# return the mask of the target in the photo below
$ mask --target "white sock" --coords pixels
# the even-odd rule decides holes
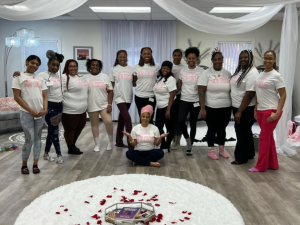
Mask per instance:
[[[98,146],[99,148],[99,142],[100,144],[99,137],[95,137],[97,138],[94,138],[95,146],[96,148]]]

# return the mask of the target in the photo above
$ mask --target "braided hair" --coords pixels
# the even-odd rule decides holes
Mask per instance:
[[[86,63],[86,67],[88,72],[91,73],[91,63],[94,61],[98,62],[99,66],[99,73],[102,71],[103,65],[101,60],[95,59],[87,59]]]
[[[251,50],[244,50],[238,55],[241,56],[241,54],[245,53],[247,54],[249,58],[248,65],[247,64],[246,68],[242,69],[242,66],[239,64],[234,73],[232,77],[236,75],[242,70],[242,73],[236,82],[238,87],[239,85],[240,87],[240,85],[245,77],[252,69],[253,67],[254,69],[254,59],[253,54]]]
[[[273,69],[277,70],[278,66],[277,68],[276,61],[276,55],[275,51],[271,50],[269,50],[265,52],[264,55],[268,53],[272,53],[275,59],[275,61],[273,65]]]
[[[115,64],[114,62],[114,67],[118,65],[119,65],[118,57],[121,52],[122,54],[122,52],[126,54],[126,58],[127,56],[127,51],[125,50],[119,50],[116,55]]]
[[[142,53],[144,49],[146,49],[150,50],[151,54],[151,58],[149,64],[151,65],[149,66],[154,66],[155,64],[154,59],[152,55],[152,49],[149,47],[143,47],[140,52],[140,59],[138,65],[142,67],[143,65],[144,67],[144,61],[142,57]]]

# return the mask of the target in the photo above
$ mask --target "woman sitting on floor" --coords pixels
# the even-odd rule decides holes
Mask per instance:
[[[149,124],[149,122],[153,114],[153,108],[150,104],[141,109],[141,124],[137,125],[132,129],[131,134],[123,131],[123,132],[128,138],[130,144],[136,148],[133,150],[129,150],[126,152],[126,156],[129,160],[133,161],[133,165],[139,164],[143,165],[148,166],[160,167],[160,163],[156,162],[164,157],[164,152],[160,149],[155,149],[155,145],[156,146],[160,145],[162,139],[166,137],[169,134],[167,133],[160,135],[158,128],[155,125]]]

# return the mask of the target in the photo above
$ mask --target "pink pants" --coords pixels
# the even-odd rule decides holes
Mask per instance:
[[[257,169],[261,171],[266,171],[268,167],[272,169],[277,169],[279,168],[276,149],[275,143],[273,135],[273,132],[282,114],[282,111],[280,115],[275,121],[271,122],[267,122],[267,118],[270,117],[270,116],[272,112],[276,113],[276,110],[265,110],[263,111],[257,111],[257,117],[261,130],[259,138],[260,140],[258,161],[255,167]]]

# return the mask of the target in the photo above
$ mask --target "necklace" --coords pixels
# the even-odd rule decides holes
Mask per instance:
[[[219,71],[214,70],[215,76],[216,78],[217,76],[220,77],[221,75],[221,73],[222,69]]]

